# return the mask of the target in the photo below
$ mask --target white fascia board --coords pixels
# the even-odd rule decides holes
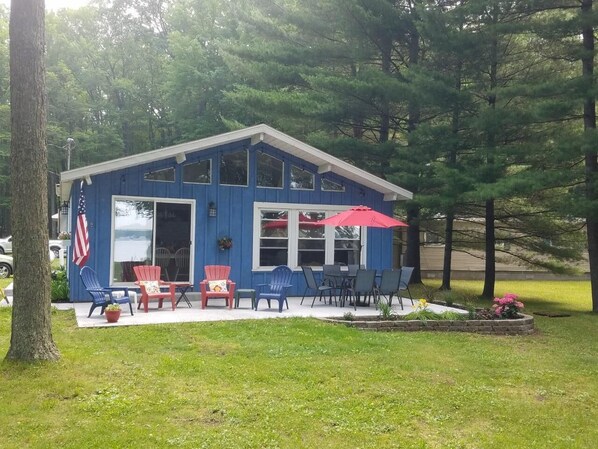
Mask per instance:
[[[397,199],[403,200],[412,199],[413,195],[412,192],[397,186],[370,173],[354,166],[333,156],[270,127],[266,125],[260,125],[268,128],[266,133],[269,137],[265,141],[288,152],[291,152],[285,147],[288,145],[300,151],[291,153],[315,164],[319,167],[329,163],[333,172],[348,178],[382,193],[393,193],[397,194]],[[277,145],[278,142],[282,142],[287,145]]]
[[[252,127],[194,141],[137,154],[68,171],[61,173],[61,181],[64,182],[83,178],[89,175],[95,175],[136,166],[150,162],[171,158],[176,159],[176,156],[181,153],[188,153],[218,146],[227,143],[244,140],[251,137],[258,131],[261,125]]]
[[[219,135],[117,159],[72,170],[61,173],[61,183],[70,182],[90,176],[136,166],[150,162],[171,158],[176,159],[178,154],[195,152],[225,144],[244,140],[250,138],[253,145],[263,141],[279,149],[316,165],[319,173],[333,172],[379,192],[385,194],[384,201],[404,200],[411,199],[413,195],[410,191],[406,190],[309,145],[264,124],[233,131]]]

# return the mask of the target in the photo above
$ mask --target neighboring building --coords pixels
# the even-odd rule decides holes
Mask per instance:
[[[420,239],[421,243],[420,252],[421,273],[423,278],[442,278],[445,245],[443,232],[444,220],[440,219],[422,221]],[[575,278],[579,277],[554,274],[544,269],[523,264],[516,258],[502,251],[511,249],[508,244],[500,243],[496,246],[497,251],[496,274],[497,279],[556,279]],[[485,252],[481,249],[452,250],[451,279],[483,279],[485,268]],[[483,247],[484,220],[480,219],[470,219],[466,220],[456,219],[454,223],[456,239],[460,238],[459,234],[470,233],[477,236],[480,240],[479,247]],[[583,260],[574,265],[580,275],[589,276],[589,266],[586,253]]]
[[[359,228],[338,228],[315,226],[313,222],[356,205],[365,205],[392,216],[395,201],[411,199],[410,192],[265,125],[258,125],[237,131],[68,171],[61,174],[61,198],[70,199],[69,221],[72,231],[75,226],[80,181],[84,181],[91,252],[87,265],[95,269],[104,285],[133,285],[132,266],[139,264],[162,264],[164,276],[171,280],[188,281],[196,286],[203,279],[204,265],[215,264],[232,265],[231,276],[239,288],[250,288],[266,281],[273,266],[287,263],[295,272],[291,294],[302,294],[305,286],[300,266],[306,264],[317,266],[326,263],[356,263],[359,245],[363,245],[361,262],[372,268],[379,269],[390,267],[393,260],[392,229],[365,229],[360,238]],[[89,300],[79,277],[79,268],[69,262],[71,297],[74,301]],[[232,238],[232,247],[225,248],[224,236]]]

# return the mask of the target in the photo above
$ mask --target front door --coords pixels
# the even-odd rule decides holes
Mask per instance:
[[[191,282],[192,224],[192,204],[187,202],[168,202],[164,200],[140,199],[140,200],[124,198],[114,200],[114,228],[112,278],[113,282],[134,282],[135,278],[132,267],[136,265],[157,265],[161,267],[161,278],[166,281],[181,282]]]
[[[189,267],[190,267],[191,225],[191,205],[178,203],[162,203],[158,202],[156,206],[155,247],[155,264],[162,266],[162,278],[167,281],[172,281],[189,282],[190,278]]]

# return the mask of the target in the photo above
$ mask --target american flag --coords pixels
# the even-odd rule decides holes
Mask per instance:
[[[83,182],[81,182],[77,216],[76,230],[74,242],[73,261],[76,265],[81,266],[85,265],[89,257],[89,239],[86,216],[86,204],[83,189]]]

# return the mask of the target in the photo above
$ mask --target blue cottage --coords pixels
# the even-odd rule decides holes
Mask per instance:
[[[63,172],[60,185],[61,198],[70,198],[68,225],[74,230],[81,181],[86,200],[91,255],[86,263],[98,273],[102,285],[133,285],[134,278],[132,266],[142,264],[161,265],[164,280],[194,283],[195,289],[203,278],[205,265],[218,264],[231,265],[231,277],[239,288],[250,288],[266,281],[274,266],[285,264],[295,270],[291,295],[302,294],[305,285],[300,265],[347,264],[360,262],[378,270],[392,265],[392,230],[370,228],[361,233],[358,227],[315,226],[314,222],[357,205],[365,205],[392,217],[394,201],[411,199],[412,193],[263,124],[216,136]],[[72,301],[87,301],[88,297],[79,278],[79,268],[71,262],[71,252],[68,267]]]

